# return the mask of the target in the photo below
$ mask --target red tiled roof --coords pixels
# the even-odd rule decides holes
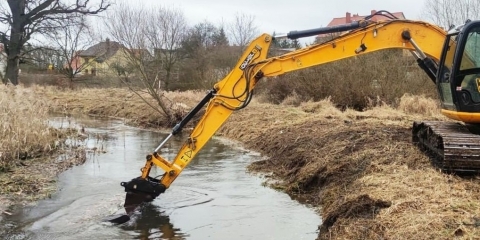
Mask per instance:
[[[359,14],[355,14],[351,15],[348,11],[345,17],[333,18],[331,22],[327,25],[328,27],[340,25],[353,22],[354,21],[358,21],[365,18],[365,17],[369,15],[361,16],[357,15]],[[388,20],[389,18],[380,15],[376,15],[371,18],[373,21]],[[395,12],[391,14],[400,19],[405,19],[403,12]],[[372,10],[371,14],[375,13],[375,10]],[[347,21],[348,18],[350,18],[350,21]]]
[[[343,17],[333,18],[329,24],[328,23],[327,27],[331,27],[350,23],[361,20],[368,16],[375,14],[378,11],[372,9],[370,15],[360,16],[357,14],[352,14],[348,12],[346,12],[345,17]],[[381,15],[375,15],[370,19],[374,21],[389,20],[389,18]],[[395,13],[390,13],[394,16],[399,19],[405,19],[403,12],[393,12]],[[318,34],[317,37],[316,41],[318,41],[322,38],[326,37],[331,38],[333,34]],[[337,33],[340,34],[342,33]]]
[[[119,49],[124,48],[122,47],[124,46],[117,42],[107,39],[105,42],[101,42],[90,47],[79,54],[80,57],[95,57],[100,63],[100,61],[104,61],[109,58],[116,54]]]

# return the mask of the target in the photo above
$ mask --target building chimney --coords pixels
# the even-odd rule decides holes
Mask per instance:
[[[376,12],[376,10],[371,10],[371,15],[374,15]]]
[[[351,13],[350,12],[346,12],[346,23],[351,23]]]

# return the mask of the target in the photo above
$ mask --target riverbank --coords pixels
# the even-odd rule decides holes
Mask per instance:
[[[50,100],[33,93],[32,89],[2,85],[0,97],[0,117],[1,121],[0,130],[0,220],[6,215],[10,215],[9,208],[13,205],[24,205],[31,204],[40,199],[48,198],[56,190],[56,176],[72,166],[82,164],[85,160],[85,150],[81,145],[73,146],[65,142],[66,138],[77,139],[77,130],[68,128],[56,129],[48,125]]]
[[[86,159],[85,151],[82,149],[72,150],[65,151],[60,151],[67,155],[63,155],[60,162],[58,158],[62,153],[58,152],[44,157],[32,159],[14,168],[8,172],[0,174],[0,221],[4,215],[11,215],[9,208],[13,206],[26,206],[32,204],[41,199],[50,198],[53,193],[57,190],[56,181],[57,175],[74,166],[79,165],[84,163]]]
[[[304,103],[299,106],[275,105],[260,103],[253,101],[250,106],[235,113],[219,131],[218,135],[239,140],[249,148],[261,152],[270,158],[250,166],[251,170],[270,173],[282,182],[274,182],[274,187],[300,198],[305,202],[322,210],[318,213],[323,217],[319,239],[431,239],[472,238],[479,235],[480,203],[480,181],[477,177],[465,178],[442,173],[432,167],[427,156],[411,144],[411,126],[414,120],[437,120],[448,121],[440,114],[435,100],[406,95],[395,108],[387,106],[375,107],[363,112],[349,110],[340,111],[328,100]],[[75,112],[128,118],[133,125],[152,127],[162,123],[162,116],[153,111],[134,95],[123,89],[84,90],[60,92],[48,88],[36,90],[56,103],[51,107],[60,108],[67,113]],[[169,93],[172,101],[191,107],[204,95],[200,93]]]

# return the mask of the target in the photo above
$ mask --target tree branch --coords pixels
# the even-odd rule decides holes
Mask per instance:
[[[48,0],[48,1],[40,5],[36,8],[26,15],[27,19],[31,22],[35,21],[47,15],[52,15],[67,14],[78,13],[84,15],[93,15],[97,14],[106,10],[111,5],[105,0],[101,0],[96,10],[87,9],[88,0],[82,3],[80,0],[77,0],[76,4],[68,7],[59,5],[53,8],[45,9],[55,0]],[[46,6],[44,4],[48,2],[51,2]],[[57,4],[59,0],[56,0]]]

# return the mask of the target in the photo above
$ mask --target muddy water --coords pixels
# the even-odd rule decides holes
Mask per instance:
[[[260,158],[258,154],[246,150],[220,139],[213,139],[166,192],[150,204],[144,206],[141,213],[136,214],[129,222],[121,225],[112,225],[101,220],[106,216],[123,212],[124,193],[119,183],[138,176],[146,154],[153,150],[166,134],[128,127],[118,120],[106,120],[84,119],[75,121],[59,117],[51,122],[58,127],[84,127],[89,136],[85,141],[88,147],[107,152],[100,154],[90,151],[86,164],[70,169],[59,176],[59,191],[50,199],[44,200],[34,207],[19,209],[11,216],[4,219],[3,227],[7,230],[2,239],[263,239],[315,239],[317,235],[317,227],[321,222],[320,218],[313,210],[290,199],[288,195],[263,186],[261,177],[245,173],[246,165]],[[171,160],[184,138],[175,136],[163,151],[163,156]],[[161,175],[161,170],[153,170],[151,176]]]

